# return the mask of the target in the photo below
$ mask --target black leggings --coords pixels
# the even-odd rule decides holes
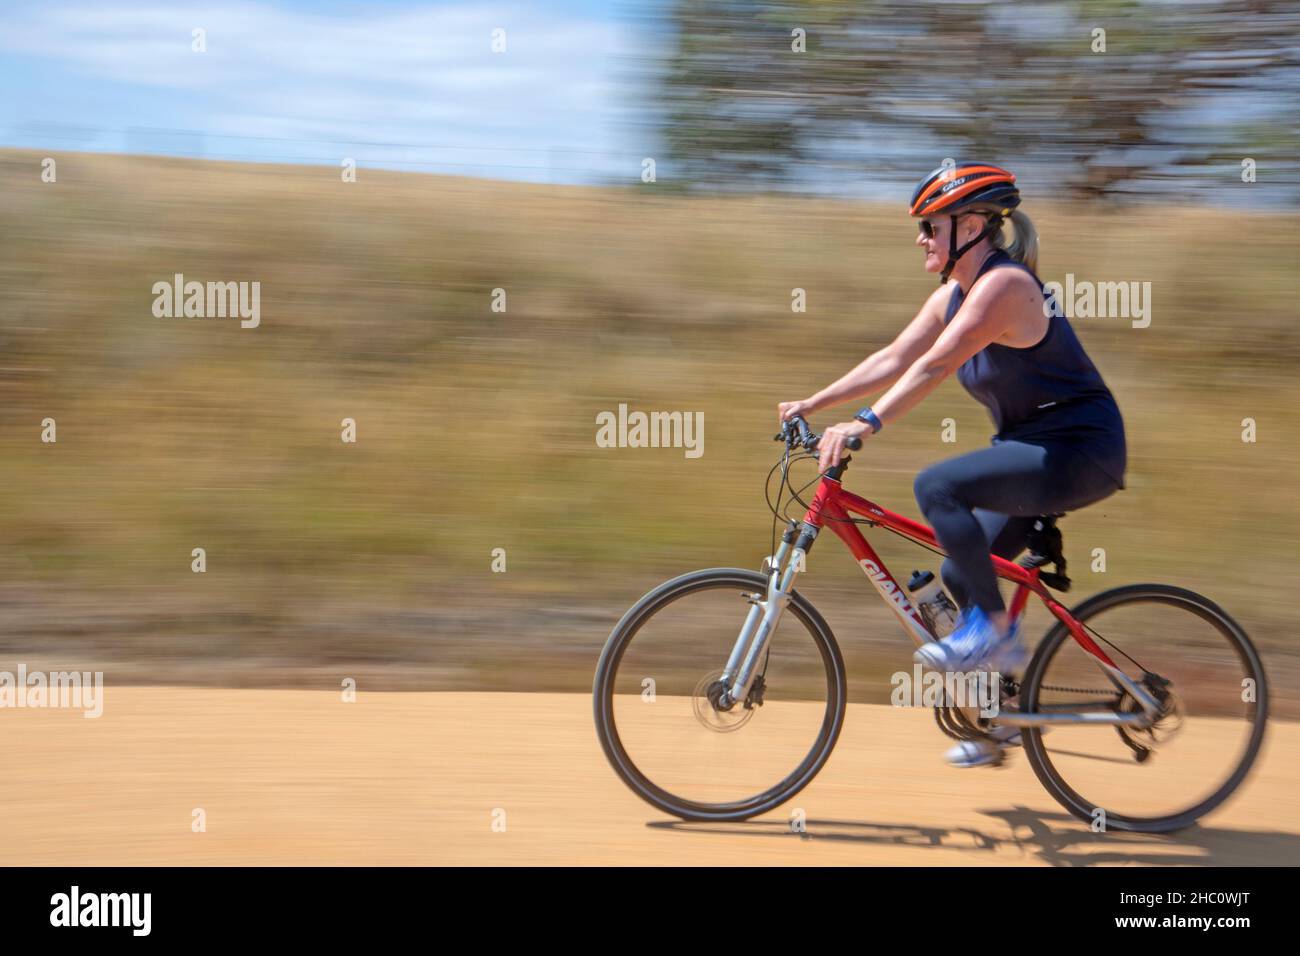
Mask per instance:
[[[1088,457],[1067,443],[1032,444],[1006,440],[990,447],[940,462],[920,472],[913,486],[918,504],[948,556],[941,569],[942,579],[960,608],[974,605],[987,613],[1006,610],[989,552],[1011,560],[1025,549],[1034,518],[1045,513],[1072,511],[1110,496],[1119,484]]]

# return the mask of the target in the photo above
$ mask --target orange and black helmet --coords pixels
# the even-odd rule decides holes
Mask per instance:
[[[964,254],[985,238],[1000,229],[1003,221],[1020,202],[1019,192],[1015,184],[1015,176],[1007,170],[991,164],[974,162],[947,163],[927,175],[914,191],[910,205],[910,214],[915,217],[946,214],[953,220],[949,234],[948,259],[941,273],[941,283],[945,284],[957,262]],[[956,245],[957,217],[967,213],[981,213],[986,215],[985,227],[978,235],[960,247]]]
[[[912,216],[925,216],[938,213],[950,214],[981,211],[996,212],[1005,216],[1020,203],[1019,192],[1015,185],[1015,176],[1007,170],[991,164],[972,162],[960,162],[955,164],[941,166],[924,178],[913,193],[909,210]]]

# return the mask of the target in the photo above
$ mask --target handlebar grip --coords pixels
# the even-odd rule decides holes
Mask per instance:
[[[816,447],[822,437],[814,434],[803,416],[795,415],[786,420],[788,425],[793,425],[797,432],[799,443],[810,450]],[[845,447],[849,450],[856,451],[862,449],[862,440],[856,436],[846,440]],[[779,440],[786,436],[783,428],[783,433],[774,437]]]
[[[845,441],[845,449],[852,451],[856,451],[862,449],[862,443],[861,439],[855,436],[850,438]],[[821,436],[813,436],[816,440],[809,446],[810,450],[817,448],[820,443]]]

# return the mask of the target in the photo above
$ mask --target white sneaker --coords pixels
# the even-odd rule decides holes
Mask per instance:
[[[979,607],[970,607],[962,611],[956,629],[942,640],[925,643],[914,654],[913,660],[932,670],[943,671],[964,671],[984,669],[1016,676],[1023,671],[1029,659],[1028,649],[1019,641],[1019,620],[1013,623],[1007,634],[1001,635]]]
[[[1002,763],[1007,748],[1023,746],[1021,728],[1009,725],[994,727],[986,733],[993,740],[979,739],[959,742],[945,753],[945,758],[950,765],[961,768],[996,765]],[[1044,727],[1041,732],[1046,733],[1049,728]]]

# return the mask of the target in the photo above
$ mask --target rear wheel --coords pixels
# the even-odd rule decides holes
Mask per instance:
[[[1222,804],[1245,779],[1258,754],[1265,730],[1268,702],[1264,670],[1256,650],[1241,627],[1212,601],[1185,589],[1155,584],[1138,584],[1104,592],[1085,601],[1071,612],[1119,667],[1162,703],[1161,715],[1146,731],[1109,726],[1055,725],[1047,731],[1026,727],[1023,736],[1027,758],[1048,792],[1075,816],[1111,829],[1141,832],[1165,832],[1184,828]],[[1020,709],[1027,712],[1086,710],[1117,712],[1141,711],[1133,697],[1113,683],[1059,621],[1041,642],[1022,680]]]
[[[666,582],[643,597],[614,628],[600,658],[593,688],[595,721],[601,745],[616,773],[638,796],[662,811],[687,820],[738,821],[778,807],[808,785],[828,759],[843,725],[847,696],[843,660],[827,623],[802,596],[794,592],[769,643],[748,700],[729,706],[721,698],[721,675],[753,600],[766,594],[767,576],[743,569],[720,568],[693,572]]]

